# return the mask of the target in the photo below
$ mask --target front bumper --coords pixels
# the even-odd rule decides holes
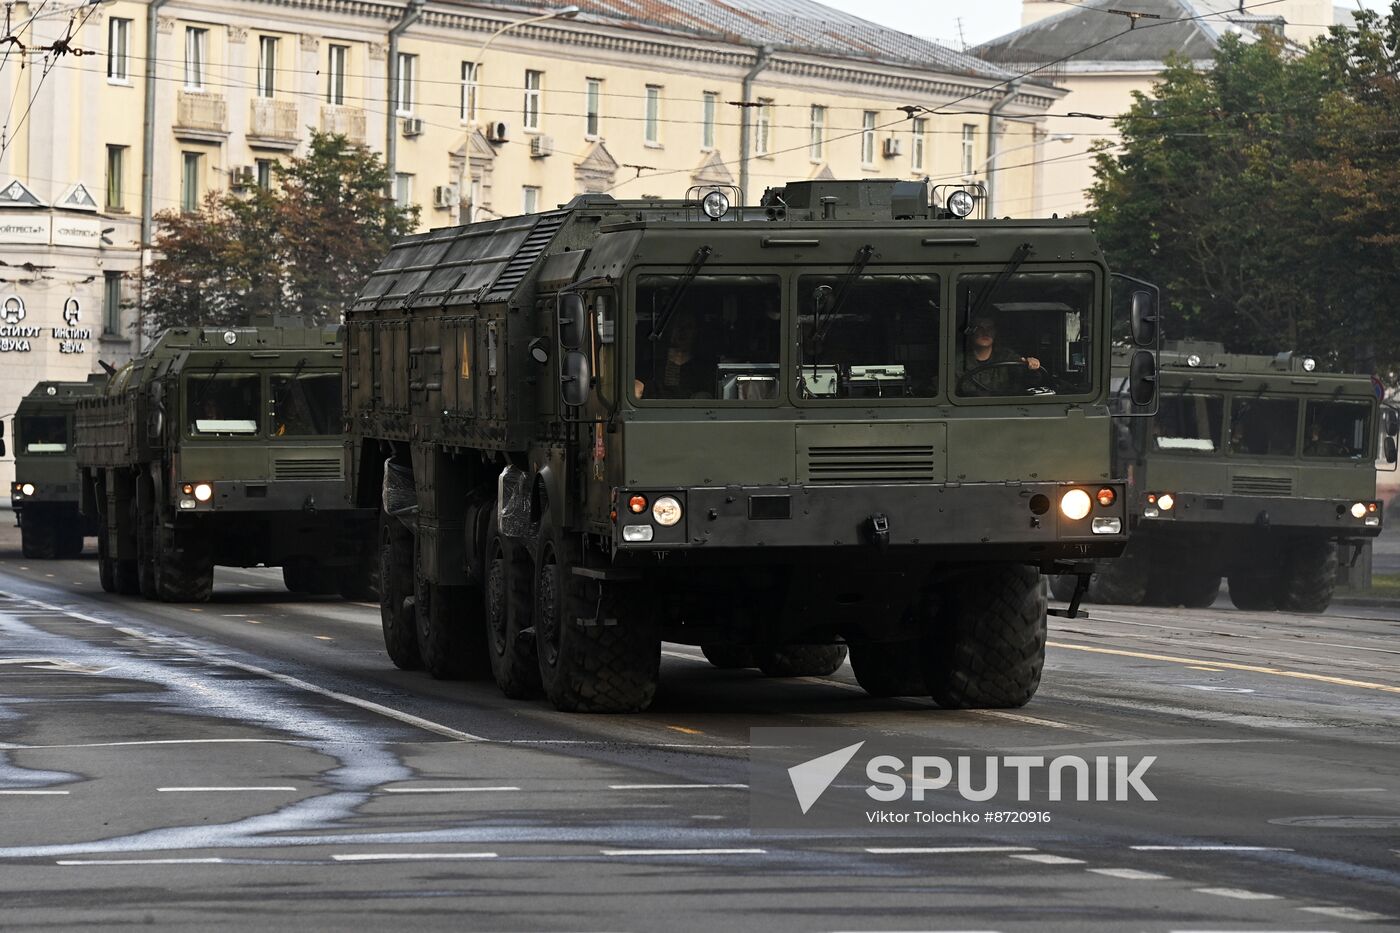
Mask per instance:
[[[1210,527],[1274,529],[1282,531],[1327,531],[1340,538],[1377,537],[1383,527],[1383,504],[1376,500],[1291,498],[1230,495],[1225,496],[1173,491],[1175,503],[1172,509],[1151,517],[1146,514],[1145,503],[1139,507],[1139,521],[1144,529],[1163,530],[1178,529],[1200,531]],[[1353,517],[1350,510],[1357,501],[1376,507],[1360,519]]]
[[[616,490],[613,544],[620,551],[702,551],[784,549],[927,549],[955,559],[994,559],[1040,561],[1117,556],[1127,540],[1123,484],[1113,482],[1088,484],[1039,483],[709,487]],[[1090,512],[1073,522],[1060,511],[1061,497],[1071,489],[1083,489],[1090,498]],[[682,505],[681,521],[669,527],[656,522],[650,507],[662,496],[675,497]],[[636,515],[628,507],[629,499],[640,494],[649,505]],[[1112,489],[1114,501],[1106,507],[1095,501],[1100,489]],[[647,541],[634,529],[649,527]]]

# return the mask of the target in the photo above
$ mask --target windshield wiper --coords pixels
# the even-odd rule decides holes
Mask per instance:
[[[968,314],[967,321],[967,333],[971,333],[973,322],[983,315],[993,297],[1026,260],[1032,250],[1031,243],[1022,243],[1013,253],[1007,264],[998,274],[995,280],[978,296]]]
[[[705,245],[697,250],[689,266],[676,286],[660,316],[654,323],[650,338],[652,342],[658,341],[664,334],[679,306],[681,300],[690,285],[713,252],[711,246]]]
[[[199,411],[209,392],[212,388],[215,378],[224,365],[224,359],[218,359],[209,374],[205,377],[205,381],[198,395],[192,404],[191,409],[195,412]]]
[[[820,308],[814,308],[813,342],[815,351],[819,352],[838,313],[843,306],[854,284],[875,252],[873,245],[866,244],[858,250],[850,267],[841,277],[835,295],[825,316],[821,315]]]

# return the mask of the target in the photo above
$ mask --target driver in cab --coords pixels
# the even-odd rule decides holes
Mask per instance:
[[[996,345],[997,330],[995,321],[988,317],[978,317],[969,323],[967,331],[967,349],[964,375],[959,388],[966,394],[976,396],[990,396],[1020,394],[1025,388],[1025,375],[1027,371],[1039,371],[1042,363],[1037,358],[1023,356],[1013,350]]]

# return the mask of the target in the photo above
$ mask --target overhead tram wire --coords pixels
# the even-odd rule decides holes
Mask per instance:
[[[4,155],[24,125],[42,89],[44,82],[53,69],[64,56],[70,54],[81,56],[89,53],[80,48],[74,49],[71,44],[75,36],[81,32],[97,9],[97,3],[88,6],[81,22],[74,26],[77,20],[77,10],[70,18],[66,35],[63,39],[55,41],[49,49],[53,57],[47,60],[25,110],[11,132],[8,126],[9,110],[5,118],[5,126],[0,131],[4,138],[0,140],[0,158]],[[17,95],[11,95],[12,104]]]

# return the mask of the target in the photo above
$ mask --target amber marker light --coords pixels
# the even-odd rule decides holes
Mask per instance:
[[[1113,505],[1116,500],[1116,493],[1112,488],[1104,487],[1098,490],[1096,494],[1096,500],[1100,506],[1106,508]]]
[[[633,514],[640,514],[646,511],[648,504],[646,497],[642,495],[634,495],[629,498],[628,507]]]

